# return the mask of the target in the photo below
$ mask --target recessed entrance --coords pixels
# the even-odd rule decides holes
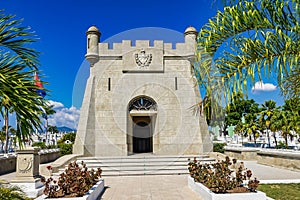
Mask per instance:
[[[133,142],[133,153],[144,153],[153,152],[153,139],[151,129],[151,118],[148,116],[137,116],[133,117],[133,137],[132,135]]]

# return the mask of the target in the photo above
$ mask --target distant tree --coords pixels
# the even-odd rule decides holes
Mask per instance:
[[[285,100],[283,107],[282,105],[282,110],[284,118],[284,129],[286,130],[284,134],[285,140],[287,146],[287,135],[288,135],[292,138],[294,137],[293,133],[300,135],[300,97],[295,97],[290,99]]]
[[[48,131],[52,134],[58,133],[59,132],[57,127],[55,126],[53,126],[49,125],[48,127]]]
[[[243,94],[239,93],[234,97],[233,98],[233,102],[226,107],[226,114],[224,124],[225,122],[225,129],[230,126],[235,126],[241,123],[242,117],[247,114],[250,113],[253,106],[256,105],[255,101],[252,99],[245,99]]]
[[[239,121],[235,129],[235,133],[241,134],[244,137],[248,136],[250,141],[252,141],[252,137],[253,135],[254,142],[256,145],[256,141],[259,135],[259,125],[258,114],[260,113],[260,109],[258,104],[253,100],[247,101],[247,109],[243,113],[244,121],[242,120]]]
[[[75,142],[76,134],[75,132],[72,132],[64,134],[61,140],[59,141],[62,143],[68,140],[69,141],[73,143]]]
[[[261,120],[263,124],[265,124],[267,133],[268,143],[270,147],[270,137],[269,132],[271,124],[271,118],[273,117],[274,113],[277,108],[276,107],[276,102],[272,100],[267,100],[269,101],[265,101],[264,104],[260,105],[262,106],[262,111],[260,113],[260,120]],[[275,141],[275,145],[277,148],[277,139],[275,133],[273,133],[273,136]]]

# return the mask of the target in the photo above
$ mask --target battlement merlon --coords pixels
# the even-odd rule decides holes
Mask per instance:
[[[100,43],[99,41],[101,33],[99,31],[94,25],[88,29],[87,34],[88,41],[87,42],[87,51],[86,58],[92,65],[98,61],[100,57],[119,57],[125,54],[138,49],[152,49],[163,50],[163,55],[169,57],[173,56],[192,57],[195,55],[195,49],[197,32],[195,28],[190,26],[185,30],[184,35],[185,43],[177,43],[175,49],[172,48],[172,43],[165,43],[161,40],[154,40],[153,45],[150,46],[150,40],[135,40],[135,46],[133,46],[131,40],[123,40],[122,43],[113,43],[113,47],[110,49],[108,43]]]

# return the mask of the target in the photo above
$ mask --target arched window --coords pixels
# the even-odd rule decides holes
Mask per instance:
[[[133,99],[129,105],[129,111],[134,110],[139,110],[137,111],[144,110],[152,110],[156,111],[157,109],[156,102],[152,99],[148,97],[144,96],[140,96],[142,97],[138,97],[134,99]]]

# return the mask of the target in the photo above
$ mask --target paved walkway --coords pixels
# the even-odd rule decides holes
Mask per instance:
[[[123,200],[158,200],[162,199],[167,200],[180,200],[185,199],[202,200],[187,186],[187,175],[149,175],[147,176],[126,176],[104,177],[106,189],[100,199],[107,200],[116,200],[114,199]],[[270,183],[274,182],[281,183],[286,183],[293,182],[300,183],[300,171],[294,171],[257,164],[257,161],[244,161],[246,168],[251,169],[253,173],[253,177],[257,177],[261,183]],[[13,179],[16,173],[11,173],[9,174],[1,175],[0,180],[5,180],[9,181]]]
[[[300,183],[300,171],[294,171],[286,169],[280,168],[264,165],[258,164],[257,161],[242,161],[245,163],[245,167],[251,170],[253,174],[252,178],[256,177],[260,182],[261,183]]]
[[[104,177],[105,183],[107,187],[101,199],[106,200],[163,200],[181,200],[185,199],[196,200],[200,200],[202,199],[188,187],[187,182],[187,175],[149,175],[147,176],[134,176],[112,177]]]

